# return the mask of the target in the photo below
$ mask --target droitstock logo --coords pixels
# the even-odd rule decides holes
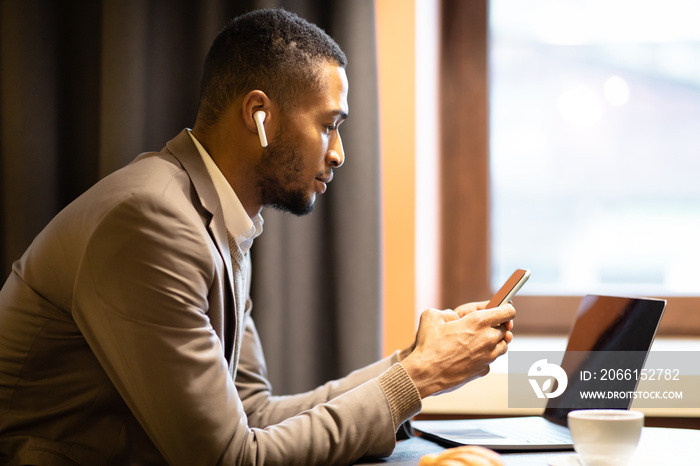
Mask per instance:
[[[700,416],[700,351],[511,351],[507,352],[508,378],[508,408],[567,409],[626,409],[630,407],[639,408],[694,409],[693,416]]]
[[[528,380],[538,399],[551,398],[555,398],[562,394],[566,389],[568,382],[568,378],[566,373],[559,365],[547,362],[547,359],[540,359],[531,365],[528,371]],[[554,380],[557,383],[556,388],[552,392]]]

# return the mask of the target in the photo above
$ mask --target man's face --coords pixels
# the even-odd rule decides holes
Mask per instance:
[[[262,204],[286,211],[298,216],[308,214],[313,210],[316,194],[325,192],[327,183],[333,178],[333,169],[341,166],[344,160],[343,146],[337,127],[347,118],[348,112],[347,96],[348,90],[348,82],[344,69],[328,63],[321,71],[321,85],[319,90],[310,92],[300,98],[299,103],[291,113],[282,117],[279,131],[264,150],[256,168]]]

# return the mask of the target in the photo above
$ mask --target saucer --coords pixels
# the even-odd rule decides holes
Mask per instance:
[[[548,466],[582,466],[579,460],[577,454],[572,454],[570,455],[566,455],[558,456],[548,459]]]
[[[581,466],[582,464],[579,459],[577,454],[571,454],[569,455],[564,455],[553,457],[547,460],[549,466]],[[663,464],[653,460],[649,458],[645,459],[641,459],[636,454],[630,461],[630,466],[650,466],[654,465]]]

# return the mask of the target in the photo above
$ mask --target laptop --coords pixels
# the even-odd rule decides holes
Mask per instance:
[[[593,374],[606,364],[600,358],[614,357],[614,361],[607,365],[631,371],[642,370],[666,305],[666,300],[655,299],[588,295],[581,300],[576,319],[570,332],[566,349],[560,367],[567,373],[567,385],[561,396],[548,398],[546,407],[542,416],[459,420],[413,421],[411,426],[423,437],[449,447],[465,445],[479,445],[498,451],[553,451],[574,449],[567,425],[567,413],[575,409],[629,409],[632,399],[613,399],[579,400],[574,397],[585,385],[586,390],[595,389],[594,377],[581,377],[581,374]],[[637,380],[616,380],[614,390],[635,391]],[[557,390],[555,381],[549,393]]]

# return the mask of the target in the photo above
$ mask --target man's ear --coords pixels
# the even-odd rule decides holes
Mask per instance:
[[[254,90],[247,93],[242,102],[242,119],[246,128],[251,133],[256,134],[260,141],[262,147],[267,147],[267,134],[266,127],[274,118],[272,108],[272,104],[270,100],[264,92],[259,90]]]

